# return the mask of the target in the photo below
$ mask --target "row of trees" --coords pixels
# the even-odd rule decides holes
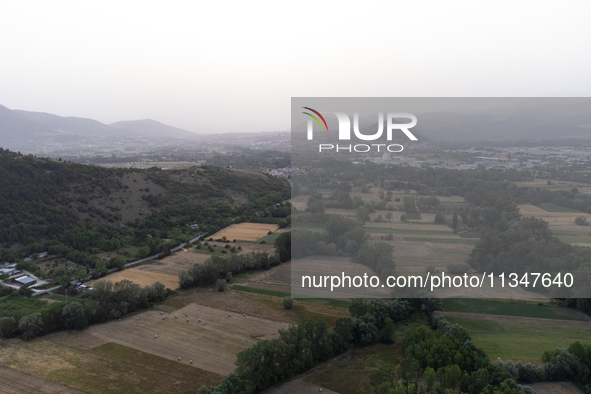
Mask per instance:
[[[369,303],[359,299],[353,302],[350,308],[351,317],[338,319],[335,326],[332,330],[324,320],[304,320],[301,324],[279,331],[279,339],[265,340],[238,354],[236,363],[237,367],[235,374],[228,374],[218,386],[211,389],[203,387],[197,392],[200,394],[244,394],[263,390],[277,383],[306,371],[318,364],[346,351],[350,344],[367,345],[376,341],[381,330],[382,335],[392,335],[394,322],[404,320],[409,316],[411,308],[408,302],[400,300],[394,300],[387,303],[381,300],[373,300]]]
[[[119,318],[136,310],[148,308],[154,303],[162,301],[171,293],[171,289],[166,289],[164,285],[158,282],[151,286],[142,287],[127,280],[114,283],[110,282],[97,282],[94,286],[95,290],[77,298],[73,301],[48,304],[43,301],[33,298],[14,297],[4,301],[0,312],[0,336],[7,338],[17,336],[27,340],[55,331],[71,329],[81,330],[91,324],[100,323]]]
[[[233,254],[225,258],[215,255],[213,255],[204,262],[193,266],[187,271],[183,271],[179,272],[179,282],[181,288],[187,288],[213,285],[220,279],[226,279],[229,275],[234,275],[251,270],[255,270],[268,269],[281,263],[280,255],[276,254],[269,255],[265,252],[263,253],[251,253],[244,255]]]

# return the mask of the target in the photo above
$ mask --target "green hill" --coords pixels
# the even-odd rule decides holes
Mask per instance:
[[[215,167],[194,167],[176,170],[147,169],[111,169],[22,155],[0,148],[0,255],[3,261],[17,260],[33,253],[48,251],[84,265],[95,266],[97,253],[117,249],[125,245],[146,246],[153,252],[160,252],[164,239],[171,239],[173,244],[189,239],[198,232],[212,232],[233,222],[248,220],[252,217],[283,218],[289,215],[289,207],[282,203],[290,194],[289,184],[281,179],[258,173]],[[200,229],[191,231],[189,224],[199,223]]]

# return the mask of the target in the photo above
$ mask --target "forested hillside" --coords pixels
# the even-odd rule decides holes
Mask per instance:
[[[23,155],[0,148],[0,177],[3,185],[0,189],[0,255],[2,259],[12,261],[36,252],[48,251],[52,254],[59,254],[77,263],[93,266],[96,261],[93,255],[101,251],[115,250],[125,244],[150,247],[150,251],[160,252],[161,239],[185,240],[192,235],[188,225],[199,223],[199,233],[215,231],[233,222],[248,220],[252,217],[281,218],[289,215],[289,206],[281,203],[290,196],[290,187],[286,181],[262,174],[217,167],[193,167],[186,169],[166,171],[156,168],[146,170],[132,169],[110,169]]]

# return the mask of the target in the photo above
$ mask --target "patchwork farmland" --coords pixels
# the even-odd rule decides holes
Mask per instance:
[[[204,370],[224,375],[234,370],[236,355],[241,351],[250,347],[260,340],[277,338],[279,329],[287,328],[288,324],[228,311],[195,304],[191,304],[183,308],[170,312],[147,311],[119,322],[112,322],[87,328],[88,333],[107,342],[113,342],[185,364],[194,366]]]

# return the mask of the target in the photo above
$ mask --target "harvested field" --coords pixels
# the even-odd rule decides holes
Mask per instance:
[[[67,394],[84,393],[60,384],[51,382],[39,377],[34,376],[8,367],[0,366],[0,394],[40,393],[47,394]]]
[[[446,317],[454,318],[471,319],[490,321],[498,321],[520,323],[538,324],[549,325],[569,326],[586,327],[591,329],[591,322],[587,321],[550,319],[501,315],[495,315],[475,313],[451,312],[443,311],[445,312],[435,312],[436,314],[440,314]]]
[[[583,392],[576,387],[573,383],[569,382],[543,382],[541,383],[533,383],[527,384],[538,394],[583,394]]]
[[[150,272],[172,276],[176,277],[180,271],[186,271],[195,264],[202,264],[209,256],[204,254],[196,253],[194,248],[186,250],[183,249],[160,260],[151,260],[146,264],[133,268],[141,271]]]
[[[447,265],[452,264],[464,263],[474,246],[467,244],[457,244],[433,242],[428,242],[406,241],[400,240],[386,241],[379,238],[385,234],[372,234],[372,239],[368,242],[385,242],[393,245],[395,249],[393,254],[397,269],[400,274],[424,274],[427,266],[432,265],[440,271],[445,271]],[[403,237],[403,235],[398,236]]]
[[[291,262],[287,262],[274,267],[270,270],[266,270],[251,276],[244,282],[239,284],[246,286],[289,293],[291,292]]]
[[[240,223],[231,225],[210,236],[207,238],[220,239],[226,236],[226,239],[231,240],[255,241],[266,236],[269,231],[273,232],[277,230],[278,226],[274,224],[256,223]]]
[[[329,325],[333,325],[336,320],[341,317],[349,317],[348,309],[313,303],[296,301],[292,310],[285,310],[282,303],[282,297],[238,291],[225,291],[221,293],[210,289],[192,289],[187,291],[181,291],[180,295],[167,300],[166,303],[177,308],[181,308],[192,303],[218,308],[238,313],[244,313],[251,316],[255,316],[276,321],[298,324],[304,319],[324,319]]]
[[[223,375],[232,372],[235,368],[236,355],[243,350],[252,346],[260,340],[278,338],[278,330],[287,328],[288,324],[235,313],[229,315],[228,311],[194,304],[191,304],[172,313],[148,311],[123,320],[90,327],[87,330],[90,334],[103,340],[140,350],[174,361],[181,357],[180,363],[189,365],[189,360],[193,360],[192,366]]]
[[[94,283],[102,281],[110,281],[114,283],[126,279],[143,287],[147,285],[151,285],[157,282],[163,283],[168,288],[174,289],[179,288],[178,277],[176,276],[146,271],[134,268],[126,269],[122,271],[118,271],[105,277],[95,281],[89,282],[89,286],[92,286]]]
[[[295,379],[283,384],[278,387],[267,390],[262,394],[290,394],[313,393],[318,393],[322,389],[322,393],[329,394],[338,394],[338,393],[321,387],[305,381],[301,379]]]
[[[191,393],[195,394],[195,387],[218,384],[223,376],[170,360],[113,343],[108,343],[89,349],[82,349],[51,341],[46,336],[29,342],[24,342],[17,340],[1,341],[0,346],[0,363],[22,372],[62,384],[87,393]],[[38,391],[31,390],[26,392],[37,393]],[[64,392],[76,392],[72,390]]]
[[[591,215],[578,212],[550,212],[532,205],[527,204],[519,206],[521,214],[525,217],[529,217],[533,216],[537,218],[542,219],[548,222],[550,228],[555,235],[581,235],[588,236],[590,231],[588,226],[579,226],[574,223],[575,218],[582,215],[588,218],[588,221],[591,221]]]
[[[307,208],[307,203],[310,196],[308,195],[301,195],[299,196],[294,197],[288,201],[292,202],[291,203],[293,208],[297,209],[299,211],[305,211]]]

